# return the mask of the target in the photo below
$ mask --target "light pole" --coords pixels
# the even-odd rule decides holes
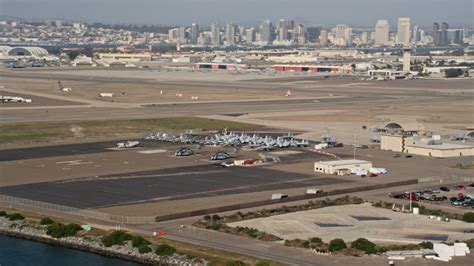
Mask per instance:
[[[354,134],[353,137],[353,159],[357,158],[356,157],[356,137],[358,136]]]

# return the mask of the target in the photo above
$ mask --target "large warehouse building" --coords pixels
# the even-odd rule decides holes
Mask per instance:
[[[327,174],[343,175],[347,175],[352,173],[352,169],[363,169],[368,171],[372,167],[372,163],[369,161],[353,159],[349,159],[347,160],[343,160],[325,161],[315,162],[314,167],[314,171]]]
[[[433,136],[433,138],[427,139],[418,139],[412,136],[386,134],[381,136],[381,150],[387,150],[425,156],[441,158],[465,156],[474,156],[474,145],[451,143],[442,143],[440,136]]]

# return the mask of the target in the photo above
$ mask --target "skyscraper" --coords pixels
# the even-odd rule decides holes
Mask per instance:
[[[336,26],[336,38],[345,38],[346,34],[346,30],[348,27],[348,26],[344,24],[340,24]]]
[[[252,43],[256,41],[256,33],[255,28],[251,27],[253,28],[248,29],[245,31],[246,41],[248,43]]]
[[[344,37],[346,44],[346,45],[351,46],[352,44],[352,28],[346,28],[344,33]]]
[[[410,41],[410,18],[406,17],[402,17],[398,19],[398,25],[396,41],[397,44],[408,45],[409,45]]]
[[[308,27],[307,30],[307,40],[310,42],[315,42],[319,39],[321,31],[321,27]]]
[[[388,45],[389,41],[389,24],[387,20],[378,20],[375,27],[375,44],[378,45]]]
[[[233,24],[231,23],[227,23],[226,28],[225,37],[227,46],[228,45],[234,45],[235,28]]]
[[[211,44],[215,46],[219,46],[220,44],[220,30],[218,25],[216,24],[212,24],[211,27]]]
[[[328,39],[328,35],[327,30],[323,29],[320,32],[320,43],[322,46],[326,46],[327,44]]]
[[[298,43],[303,44],[306,42],[306,38],[305,29],[303,25],[301,24],[299,24],[295,26],[293,30],[293,40]]]
[[[181,27],[179,29],[179,42],[182,44],[187,43],[186,32],[186,28],[182,27]]]
[[[448,44],[447,32],[449,28],[449,24],[446,22],[442,22],[441,27],[441,29],[439,35],[439,41],[440,41],[439,45],[442,46],[447,46]]]
[[[277,25],[277,37],[278,41],[286,41],[288,36],[288,30],[286,21],[284,19],[280,19]]]
[[[439,34],[440,26],[438,22],[436,20],[433,24],[432,34],[433,42],[436,45],[440,44],[439,43]]]
[[[197,44],[197,40],[199,36],[199,25],[195,23],[192,23],[191,28],[191,33],[190,40],[192,44]]]
[[[268,43],[272,43],[273,39],[272,34],[272,24],[269,20],[265,20],[262,25],[261,28],[261,41],[264,42]]]

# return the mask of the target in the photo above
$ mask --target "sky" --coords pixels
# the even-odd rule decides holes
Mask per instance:
[[[258,25],[265,19],[276,21],[281,18],[294,20],[305,25],[320,25],[327,26],[344,23],[353,26],[373,26],[378,19],[388,19],[391,25],[396,25],[397,17],[411,17],[412,25],[429,26],[434,21],[446,21],[451,25],[466,26],[473,25],[473,0],[0,0],[0,16],[14,17],[32,20],[61,19],[68,21],[138,24],[169,25],[189,25],[193,22],[204,25],[208,25],[214,22],[222,24],[228,22],[244,25]]]

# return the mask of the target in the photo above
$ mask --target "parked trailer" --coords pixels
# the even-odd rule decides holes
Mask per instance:
[[[274,200],[281,200],[289,197],[288,196],[288,195],[284,193],[275,193],[274,195],[273,193],[271,199]]]

